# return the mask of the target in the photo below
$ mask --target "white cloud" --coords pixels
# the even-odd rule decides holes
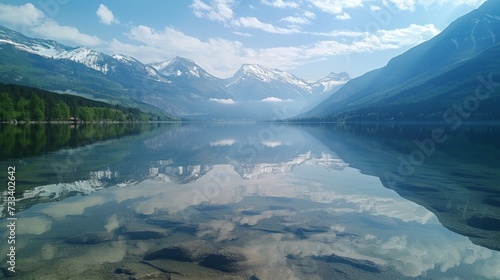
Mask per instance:
[[[262,99],[261,102],[287,102],[294,101],[289,99],[285,100],[279,98],[273,97],[267,97],[269,98]]]
[[[255,17],[234,17],[234,13],[232,7],[234,4],[234,0],[211,0],[209,4],[206,3],[201,0],[194,0],[190,7],[191,7],[195,16],[202,18],[206,18],[210,20],[224,23],[226,26],[230,26],[234,28],[243,28],[258,29],[269,33],[288,34],[297,33],[300,31],[294,28],[281,28],[268,23],[264,23]],[[272,2],[268,1],[263,1],[264,4],[277,7],[294,6],[293,2],[284,2],[280,0]],[[237,35],[251,36],[250,34],[246,33],[238,32]]]
[[[438,34],[439,30],[432,24],[420,25],[415,24],[411,24],[408,28],[404,28],[392,30],[378,30],[377,35],[382,42],[399,46],[408,45],[415,45],[431,38]]]
[[[338,15],[336,15],[336,19],[343,20],[347,20],[351,18],[349,14],[346,12],[343,13]]]
[[[412,24],[406,28],[402,28],[391,30],[380,30],[373,34],[362,32],[345,30],[339,31],[335,31],[328,33],[318,33],[317,35],[336,37],[341,37],[346,40],[322,41],[316,44],[316,50],[322,49],[328,52],[325,48],[330,48],[331,55],[335,53],[339,54],[367,52],[388,49],[395,49],[406,46],[416,45],[430,39],[439,33],[439,31],[433,24],[421,25]],[[346,49],[347,47],[350,51]]]
[[[209,102],[210,101],[211,101],[223,104],[235,104],[236,102],[232,99],[224,99],[210,98]]]
[[[387,2],[389,2],[395,5],[398,9],[402,10],[406,10],[413,11],[415,8],[415,0],[384,0],[384,4],[387,5]]]
[[[297,33],[301,32],[298,29],[294,28],[285,28],[277,27],[271,24],[261,22],[258,18],[254,17],[241,17],[231,22],[234,25],[238,27],[250,28],[262,30],[269,33],[288,34]]]
[[[262,4],[278,8],[298,8],[299,6],[300,5],[296,2],[291,1],[275,0],[270,1],[268,0],[261,0],[261,2]]]
[[[381,7],[376,5],[371,5],[370,8],[371,11],[377,11],[381,10]]]
[[[309,24],[311,23],[309,19],[305,17],[289,16],[284,18],[283,18],[278,21],[284,21],[293,24]]]
[[[210,146],[232,146],[236,141],[233,139],[222,139],[224,140],[213,141],[215,142],[210,142]]]
[[[240,36],[247,37],[253,37],[253,35],[249,33],[234,31],[233,33]]]
[[[0,4],[0,21],[3,22],[18,25],[32,26],[38,24],[44,20],[45,16],[43,12],[35,7],[32,3],[27,3],[27,4],[19,6]]]
[[[284,144],[280,141],[261,141],[261,144],[264,146],[272,148],[278,147],[283,145]]]
[[[102,42],[98,37],[89,35],[82,33],[75,27],[59,25],[56,21],[45,16],[44,12],[40,10],[33,5],[29,3],[24,5],[19,6],[0,4],[0,22],[16,25],[23,26],[25,27],[24,31],[29,36],[37,36],[62,41],[66,41],[80,45],[91,46],[95,46],[101,44]]]
[[[177,56],[189,57],[210,73],[222,78],[231,77],[244,63],[259,64],[265,67],[287,70],[309,62],[332,56],[392,49],[415,45],[431,38],[439,32],[433,24],[427,25],[410,25],[409,27],[392,30],[380,30],[373,34],[358,31],[342,30],[313,35],[329,36],[333,40],[323,40],[305,45],[268,48],[249,48],[239,41],[234,41],[218,38],[213,38],[203,41],[199,39],[185,34],[171,27],[159,31],[147,26],[138,26],[131,29],[128,36],[139,43],[139,45],[126,44],[114,39],[109,45],[110,52],[126,54],[135,57],[144,62],[162,61]]]
[[[485,0],[383,0],[382,3],[386,6],[393,5],[401,10],[414,11],[417,5],[422,6],[426,8],[436,5],[440,6],[447,5],[457,5],[455,6],[461,5],[478,6],[487,1]]]
[[[203,0],[194,0],[191,7],[195,16],[202,18],[207,18],[214,21],[226,22],[233,18],[233,13],[232,6],[234,2],[233,0],[211,0],[209,4],[204,3]]]
[[[31,29],[33,32],[46,38],[57,40],[64,40],[73,42],[79,45],[91,46],[95,46],[101,44],[102,42],[98,37],[85,34],[81,33],[77,28],[68,26],[62,26],[53,20],[49,20],[37,26],[36,26]]]
[[[309,19],[315,19],[316,17],[316,16],[313,12],[307,11],[305,11],[304,14],[305,17]]]
[[[99,18],[100,22],[101,22],[107,25],[110,25],[114,23],[119,23],[118,19],[115,18],[112,11],[109,8],[102,4],[100,4],[96,12],[96,13]]]
[[[322,11],[328,13],[335,14],[335,15],[343,13],[345,9],[350,9],[359,7],[363,6],[363,0],[309,0],[309,2]]]
[[[314,33],[312,34],[320,36],[337,37],[361,37],[366,36],[369,34],[365,32],[364,32],[348,30],[336,30],[329,32],[325,32]]]

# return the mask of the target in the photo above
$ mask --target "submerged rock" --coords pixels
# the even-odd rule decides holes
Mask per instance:
[[[372,273],[378,273],[382,272],[382,271],[381,267],[374,262],[367,260],[351,259],[353,258],[343,257],[338,255],[332,254],[333,255],[313,257],[315,258],[312,259],[321,260],[330,263],[346,264],[347,265],[366,271]]]
[[[121,267],[114,269],[115,279],[119,280],[124,279],[128,280],[135,279],[171,279],[171,274],[163,272],[149,265],[140,263],[128,263]]]
[[[106,231],[102,231],[100,232],[93,232],[80,234],[67,238],[66,241],[67,243],[76,244],[96,244],[112,240],[114,236],[110,233]]]
[[[155,216],[147,218],[146,223],[153,225],[158,226],[165,228],[171,228],[176,227],[182,225],[185,221],[175,219],[169,216]]]
[[[136,240],[141,240],[158,239],[166,237],[167,235],[164,231],[164,230],[146,226],[142,225],[138,225],[133,224],[122,227],[119,231],[120,234],[125,236],[129,239]]]
[[[200,263],[200,265],[210,268],[226,272],[237,272],[241,271],[246,270],[254,266],[254,261],[248,258],[248,256],[242,252],[240,248],[226,248],[219,252],[210,254],[205,257]]]
[[[213,248],[205,241],[194,241],[192,242],[188,242],[177,245],[171,246],[157,250],[148,253],[144,256],[144,260],[168,259],[185,262],[197,262],[201,260],[213,252]]]

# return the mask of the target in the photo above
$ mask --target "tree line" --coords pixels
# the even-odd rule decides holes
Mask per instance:
[[[68,94],[60,94],[39,89],[17,85],[10,85],[0,84],[0,121],[5,122],[16,120],[27,122],[32,121],[39,122],[48,121],[52,122],[57,121],[82,121],[86,122],[103,121],[133,122],[138,121],[157,121],[170,120],[167,118],[145,113],[136,108],[130,108],[106,103]]]

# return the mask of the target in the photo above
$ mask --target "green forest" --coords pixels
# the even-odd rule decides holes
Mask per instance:
[[[60,94],[39,89],[17,85],[6,85],[0,83],[0,122],[9,122],[15,120],[19,122],[65,122],[69,121],[82,122],[98,122],[102,121],[123,122],[166,121],[173,120],[165,116],[160,116],[142,112],[136,108],[131,108],[88,99],[82,97],[66,94]]]

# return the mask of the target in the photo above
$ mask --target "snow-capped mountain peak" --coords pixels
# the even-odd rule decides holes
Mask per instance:
[[[282,71],[278,69],[274,69],[266,68],[262,66],[254,64],[243,64],[239,70],[236,73],[233,78],[234,79],[233,83],[238,82],[239,80],[248,78],[255,79],[259,81],[268,83],[275,81],[291,84],[298,87],[310,92],[311,88],[306,81],[300,79],[289,73]]]
[[[74,49],[75,48],[67,47],[52,40],[41,39],[31,38],[25,36],[15,31],[0,26],[0,44],[9,44],[20,50],[24,51],[44,57],[49,58],[53,58],[64,52]]]
[[[324,92],[328,92],[332,91],[337,90],[351,79],[348,73],[344,72],[338,73],[333,72],[328,75],[328,76],[317,81],[313,83],[313,87],[318,91]]]
[[[138,60],[130,56],[125,55],[121,54],[116,54],[112,56],[112,57],[117,60],[124,63],[139,62]]]
[[[158,62],[149,64],[152,67],[165,76],[174,77],[202,78],[215,78],[208,73],[193,61],[189,59],[181,57],[175,57],[173,60],[169,61]]]
[[[89,68],[99,71],[105,74],[109,71],[109,67],[108,63],[105,63],[102,53],[89,49],[85,47],[80,47],[73,50],[61,53],[55,58],[60,59],[67,59],[83,64]]]
[[[168,65],[171,61],[163,61],[159,62],[156,62],[148,64],[151,67],[160,72],[164,70]]]

